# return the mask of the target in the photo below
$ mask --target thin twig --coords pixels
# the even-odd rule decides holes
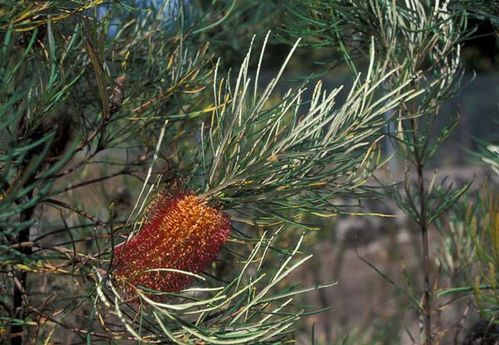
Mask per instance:
[[[103,176],[93,179],[85,181],[82,182],[74,185],[69,186],[60,191],[60,193],[64,193],[68,191],[72,190],[92,184],[116,177],[122,175],[127,175],[129,174],[129,170],[128,168],[124,168],[124,169],[109,175]]]
[[[432,293],[430,279],[430,266],[429,249],[428,232],[427,213],[425,193],[424,168],[423,155],[419,150],[419,143],[420,141],[417,135],[417,124],[415,119],[412,117],[410,122],[412,129],[412,133],[414,144],[414,157],[416,168],[419,199],[419,213],[418,222],[420,230],[422,244],[423,258],[422,258],[424,286],[422,311],[425,336],[425,345],[433,345],[432,336],[431,313],[431,303]],[[417,112],[414,108],[413,113]]]
[[[23,296],[24,296],[27,282],[27,272],[23,270],[14,272],[14,281],[19,283],[14,284],[13,301],[13,317],[20,320],[24,320],[26,313],[26,305]],[[20,324],[12,324],[10,329],[11,337],[11,345],[22,345],[23,343],[24,325],[19,323]],[[35,206],[31,206],[20,213],[20,222],[23,223],[32,220],[34,212]],[[19,231],[17,238],[17,243],[29,242],[30,238],[30,225],[27,225],[26,228]],[[28,246],[19,247],[19,251],[28,257],[32,252],[32,248]],[[33,190],[31,190],[25,198],[29,202],[33,197]],[[32,183],[31,179],[27,183],[28,186]]]
[[[63,207],[80,215],[92,221],[96,226],[100,226],[106,230],[109,225],[105,222],[94,216],[93,216],[87,212],[76,207],[66,203],[59,200],[51,199],[45,199],[44,202]]]

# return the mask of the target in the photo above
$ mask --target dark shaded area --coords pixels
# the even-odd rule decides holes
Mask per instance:
[[[486,320],[481,320],[477,322],[469,329],[465,339],[462,345],[495,345],[499,344],[499,326],[492,321]]]
[[[497,71],[498,67],[497,63],[499,50],[498,47],[498,40],[499,40],[494,27],[489,20],[470,19],[469,25],[475,29],[469,38],[463,43],[463,55],[465,68],[468,70],[474,70],[478,72],[484,72]]]

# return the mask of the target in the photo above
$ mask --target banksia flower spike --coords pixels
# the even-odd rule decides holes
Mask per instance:
[[[125,243],[115,247],[114,252],[114,275],[119,283],[129,293],[134,287],[141,286],[157,291],[170,292],[182,290],[191,284],[193,277],[189,275],[165,270],[172,269],[198,273],[206,268],[215,258],[228,237],[230,230],[230,219],[220,211],[208,206],[204,200],[197,196],[190,193],[178,193],[173,195],[159,193],[154,199],[146,212],[147,219],[138,233]]]

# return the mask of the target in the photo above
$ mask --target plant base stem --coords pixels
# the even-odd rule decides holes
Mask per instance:
[[[431,315],[431,294],[430,271],[429,245],[428,232],[428,226],[426,216],[425,193],[424,177],[423,164],[418,162],[417,169],[420,204],[420,216],[419,222],[422,242],[423,260],[424,287],[423,304],[424,329],[425,331],[425,345],[432,345]]]
[[[18,281],[18,285],[14,281],[13,304],[13,318],[21,321],[25,320],[26,308],[23,298],[23,294],[25,293],[27,284],[27,274],[24,270],[19,272],[15,272],[15,277]],[[20,324],[12,324],[10,328],[11,340],[11,345],[22,345],[23,343],[24,327],[21,322]],[[34,207],[30,207],[21,212],[20,217],[20,222],[26,222],[32,219],[34,212]],[[28,242],[30,239],[30,226],[20,231],[17,239],[18,243]],[[32,251],[31,247],[23,247],[19,250],[25,255],[30,255]],[[27,195],[27,200],[31,199],[33,195],[32,192]]]

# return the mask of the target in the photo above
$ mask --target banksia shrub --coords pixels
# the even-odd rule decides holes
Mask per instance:
[[[130,239],[122,244],[115,247],[113,263],[115,277],[125,291],[130,292],[136,287],[140,286],[157,291],[170,292],[182,290],[191,284],[193,277],[187,274],[168,270],[179,270],[194,273],[198,273],[206,268],[216,257],[221,247],[227,239],[230,231],[230,219],[220,211],[208,206],[204,200],[199,197],[189,193],[179,193],[172,195],[160,192],[154,199],[146,212],[146,220],[139,232]]]

